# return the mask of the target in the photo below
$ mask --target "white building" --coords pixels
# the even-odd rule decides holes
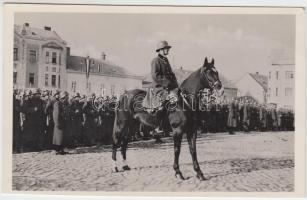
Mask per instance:
[[[14,56],[13,76],[14,88],[31,88],[54,89],[65,90],[71,93],[77,92],[84,94],[95,93],[99,95],[116,95],[121,93],[125,90],[137,88],[142,88],[142,81],[143,77],[137,76],[125,69],[107,61],[104,53],[101,59],[91,59],[90,72],[88,82],[85,73],[86,70],[85,57],[73,56],[70,55],[70,49],[62,38],[54,31],[50,27],[38,28],[31,27],[28,23],[21,25],[14,25],[14,41],[13,58]]]
[[[90,58],[90,71],[88,81],[86,75],[86,57],[74,56],[67,56],[67,92],[72,93],[78,92],[82,94],[89,94],[94,93],[97,95],[116,95],[121,94],[125,91],[123,90],[136,89],[136,88],[141,89],[142,87],[142,81],[143,77],[135,75],[127,70],[112,63],[111,63],[105,59],[105,54],[103,54],[102,58],[98,59]]]
[[[257,72],[255,73],[248,73],[246,74],[235,83],[238,89],[238,96],[240,97],[245,96],[249,96],[254,98],[257,102],[262,104],[267,102],[266,101],[266,97],[268,84],[268,78],[264,75],[262,75]]]
[[[14,25],[14,39],[13,60],[14,58],[13,67],[13,82],[15,88],[32,88],[61,89],[66,87],[66,42],[58,36],[58,34],[49,27],[39,28],[30,27],[28,23],[21,25]]]
[[[295,85],[295,76],[294,78],[295,70],[295,66],[294,61],[290,60],[279,60],[281,61],[277,61],[273,62],[269,69],[268,76],[268,103],[274,104],[278,107],[288,108],[293,109],[294,107]]]

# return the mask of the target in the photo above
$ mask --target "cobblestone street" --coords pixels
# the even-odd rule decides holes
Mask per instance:
[[[132,170],[112,174],[111,150],[110,146],[85,148],[71,150],[69,155],[56,155],[51,151],[17,154],[13,154],[13,190],[45,191],[50,190],[73,191],[178,191],[225,192],[267,192],[294,191],[294,132],[252,132],[248,134],[240,133],[229,135],[224,133],[200,135],[197,141],[197,149],[200,166],[204,174],[210,180],[201,182],[195,176],[187,143],[185,139],[183,141],[180,158],[181,171],[187,180],[181,181],[175,178],[173,168],[173,144],[171,138],[164,139],[165,143],[156,145],[153,140],[130,143],[127,153],[127,161]],[[118,158],[122,158],[119,151]]]

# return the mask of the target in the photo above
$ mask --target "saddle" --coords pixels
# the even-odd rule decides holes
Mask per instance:
[[[177,88],[173,90],[169,91],[165,90],[154,91],[156,90],[153,88],[149,88],[144,99],[142,103],[144,110],[151,114],[155,114],[158,112],[163,110],[166,104],[166,102],[170,102],[172,104],[176,103],[178,100],[178,90]]]

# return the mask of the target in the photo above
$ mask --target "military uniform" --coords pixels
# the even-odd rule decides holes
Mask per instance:
[[[231,134],[233,134],[233,131],[236,130],[237,126],[238,126],[239,112],[239,106],[233,102],[229,104],[229,109],[227,125],[229,130],[230,135]]]
[[[70,113],[69,117],[70,117],[69,121],[70,127],[70,132],[69,137],[70,135],[71,139],[70,145],[75,146],[77,146],[81,144],[82,125],[83,118],[82,111],[82,105],[77,98],[80,97],[77,95],[71,100],[69,112]]]
[[[174,73],[173,72],[167,58],[159,54],[158,55],[158,56],[152,60],[151,65],[151,74],[153,81],[150,89],[152,89],[152,95],[150,95],[149,90],[145,98],[145,100],[143,106],[147,108],[154,108],[158,107],[159,104],[160,106],[160,98],[165,101],[167,94],[168,96],[168,92],[178,87],[178,83]]]
[[[43,146],[42,142],[44,123],[44,104],[42,100],[38,97],[33,97],[24,102],[23,110],[25,114],[24,131],[24,139],[26,144],[26,148],[29,150],[40,150]]]
[[[98,115],[98,111],[94,108],[92,103],[92,99],[88,99],[84,104],[82,108],[83,113],[84,123],[83,139],[85,144],[88,145],[93,145],[96,143],[97,137],[97,129]]]

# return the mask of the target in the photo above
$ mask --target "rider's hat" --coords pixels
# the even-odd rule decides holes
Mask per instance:
[[[167,41],[160,41],[157,45],[156,52],[157,52],[161,49],[170,49],[172,46],[169,45]]]

